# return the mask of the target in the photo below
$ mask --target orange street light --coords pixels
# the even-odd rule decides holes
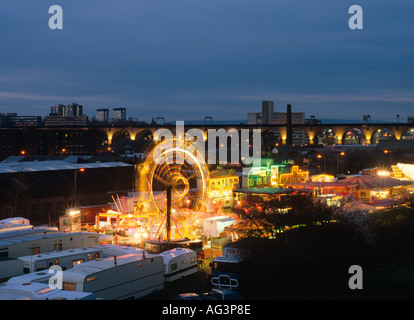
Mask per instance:
[[[337,155],[337,175],[339,171],[339,155],[344,156],[345,154],[345,152],[338,152]]]
[[[389,156],[390,160],[390,167],[392,164],[392,155],[393,157],[392,151],[386,150],[384,150],[384,154],[389,154],[390,158]]]
[[[317,156],[318,159],[322,159],[323,157],[324,163],[324,173],[326,173],[326,157],[323,156],[319,154]]]

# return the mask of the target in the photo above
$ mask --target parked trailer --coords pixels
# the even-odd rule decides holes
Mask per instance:
[[[23,283],[14,283],[8,284],[4,286],[0,286],[0,300],[96,300],[95,294],[86,292],[73,292],[50,288],[49,285],[33,282],[34,283],[27,282]]]
[[[52,269],[50,273],[49,270],[42,270],[40,271],[34,272],[26,274],[24,274],[10,278],[5,284],[6,285],[18,284],[31,283],[40,283],[49,285],[49,281],[51,277],[56,273]]]
[[[157,254],[156,256],[141,254],[129,254],[121,256],[108,258],[98,261],[92,261],[81,264],[71,269],[62,272],[63,286],[63,290],[94,293],[97,298],[112,300],[137,299],[150,294],[155,291],[158,291],[164,288],[164,265],[163,258]]]
[[[208,218],[203,220],[203,234],[208,237],[213,237],[211,238],[219,237],[223,233],[224,229],[234,224],[236,220],[228,216],[216,216],[214,217]]]
[[[48,269],[54,265],[59,265],[64,270],[69,269],[78,264],[93,260],[100,259],[134,253],[135,254],[141,253],[145,250],[134,247],[115,245],[100,245],[87,248],[77,248],[65,250],[49,252],[45,252],[40,254],[20,257],[16,259],[6,258],[0,256],[0,283],[10,278],[16,276],[35,272]]]
[[[0,255],[0,283],[1,283],[14,276],[15,276],[19,275],[23,273],[23,262],[18,259],[13,258],[9,258],[1,257]]]
[[[90,248],[102,250],[103,254],[104,259],[105,258],[124,255],[127,254],[142,254],[145,250],[143,249],[131,246],[120,245],[110,244],[106,244],[104,245],[94,246]]]
[[[185,239],[175,239],[171,241],[178,247],[190,249],[196,252],[197,255],[202,255],[203,249],[203,241],[199,239],[195,239],[191,240],[187,238],[183,238]]]
[[[0,232],[7,231],[17,230],[26,229],[31,229],[32,227],[29,220],[21,217],[12,217],[14,218],[9,218],[1,220],[0,221]]]
[[[22,256],[38,254],[60,250],[94,246],[99,245],[99,235],[95,233],[85,232],[81,232],[67,233],[58,231],[54,231],[43,227],[34,227],[36,228],[0,232],[0,256],[11,258],[17,258]]]
[[[165,272],[164,277],[166,282],[171,282],[197,272],[197,253],[193,250],[181,248],[176,248],[171,250],[165,251],[159,254],[163,259],[165,268]]]
[[[21,257],[17,258],[23,262],[23,273],[29,273],[47,269],[54,265],[58,265],[64,270],[72,268],[76,265],[89,261],[98,259],[104,257],[103,250],[93,247],[88,248],[77,248],[59,251],[45,252],[40,254]]]

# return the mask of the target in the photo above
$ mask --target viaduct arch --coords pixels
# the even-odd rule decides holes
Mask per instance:
[[[358,129],[365,135],[365,144],[371,144],[374,134],[380,130],[388,129],[396,140],[400,140],[404,133],[413,128],[414,124],[410,123],[347,123],[344,124],[340,123],[338,124],[314,124],[310,125],[304,124],[300,124],[292,125],[292,132],[301,128],[307,134],[309,141],[308,145],[314,145],[318,144],[318,135],[324,130],[333,130],[336,134],[338,144],[344,144],[345,139],[345,135],[349,130]],[[134,127],[128,126],[117,126],[99,127],[98,129],[106,134],[109,146],[113,141],[119,133],[126,132],[129,136],[131,140],[141,139],[148,134],[153,134],[157,129],[164,128],[175,131],[175,125],[168,124],[161,126],[138,126]],[[279,132],[282,144],[286,144],[288,137],[288,129],[286,125],[266,125],[260,124],[256,125],[238,124],[234,125],[230,124],[218,125],[191,125],[185,126],[185,132],[191,128],[197,128],[202,130],[206,136],[209,129],[223,129],[228,130],[233,128],[239,131],[243,129],[259,129],[263,132],[275,131]]]

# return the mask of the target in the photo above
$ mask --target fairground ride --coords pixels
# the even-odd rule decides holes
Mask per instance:
[[[202,154],[192,147],[190,143],[182,141],[178,144],[175,139],[170,139],[159,142],[155,145],[148,154],[146,162],[139,166],[138,171],[140,186],[141,196],[138,202],[137,210],[145,212],[157,214],[159,223],[157,232],[151,237],[154,239],[159,239],[166,229],[166,239],[170,240],[171,220],[173,221],[181,237],[187,236],[180,231],[179,224],[177,217],[184,208],[187,212],[186,218],[189,218],[188,212],[194,212],[199,211],[205,208],[208,198],[208,192],[209,170]]]

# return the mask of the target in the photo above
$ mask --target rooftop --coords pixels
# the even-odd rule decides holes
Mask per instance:
[[[375,149],[375,150],[379,151],[388,150],[395,150],[414,151],[414,139],[390,140],[392,139],[388,140],[380,140],[377,145]]]
[[[120,162],[111,162],[89,163],[72,163],[67,161],[61,160],[30,161],[11,161],[7,160],[0,162],[0,173],[7,173],[30,172],[43,171],[66,170],[72,170],[84,168],[87,169],[99,168],[122,167],[127,167],[132,165],[126,163]]]
[[[24,229],[9,231],[5,231],[0,233],[0,247],[29,241],[40,240],[45,238],[49,238],[72,237],[77,236],[96,235],[96,233],[77,232],[69,233],[62,232],[58,231],[54,231],[50,228],[36,227],[33,232],[31,229]]]

